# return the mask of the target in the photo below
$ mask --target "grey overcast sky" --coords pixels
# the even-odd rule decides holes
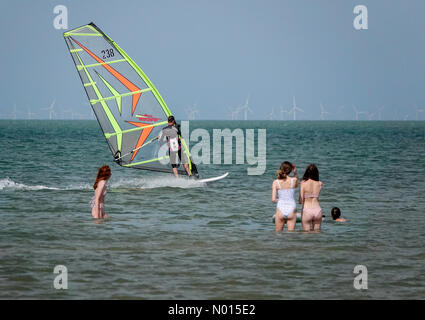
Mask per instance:
[[[425,75],[425,18],[425,1],[417,0],[225,0],[127,0],[123,1],[97,0],[2,0],[0,14],[0,85],[1,91],[0,118],[48,118],[50,111],[46,110],[55,98],[56,118],[90,118],[92,113],[82,86],[62,36],[63,30],[54,29],[53,21],[56,15],[53,11],[56,5],[65,5],[68,10],[68,28],[72,29],[92,21],[120,45],[147,74],[177,117],[181,119],[187,118],[185,110],[195,103],[198,110],[197,119],[231,119],[229,108],[240,106],[250,94],[249,105],[253,111],[247,119],[268,119],[274,107],[274,119],[280,120],[280,106],[289,109],[295,95],[297,104],[305,113],[297,113],[298,120],[316,120],[320,118],[320,102],[325,108],[324,119],[354,120],[353,104],[359,110],[358,119],[387,120],[425,120]],[[356,5],[365,5],[368,10],[368,30],[357,30],[352,26],[356,15],[353,10]],[[381,115],[377,110],[382,106]]]

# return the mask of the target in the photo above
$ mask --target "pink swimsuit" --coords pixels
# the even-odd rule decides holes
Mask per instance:
[[[321,216],[322,218],[322,211],[320,206],[316,207],[310,208],[303,208],[303,214],[307,215],[309,221],[310,220],[318,220]],[[304,194],[304,198],[318,198],[320,191],[318,194],[306,193]]]

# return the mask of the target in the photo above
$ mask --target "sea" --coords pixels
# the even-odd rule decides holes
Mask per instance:
[[[248,175],[249,163],[237,164],[234,157],[231,164],[217,163],[197,165],[202,179],[230,172],[225,179],[207,184],[185,179],[174,179],[172,175],[120,167],[115,163],[97,122],[93,120],[0,120],[0,294],[0,299],[237,299],[281,300],[352,299],[425,299],[425,174],[425,121],[190,121],[190,129],[203,128],[212,134],[214,129],[266,129],[266,166],[263,175]],[[275,232],[272,218],[276,206],[271,200],[271,186],[282,161],[294,162],[300,178],[309,163],[317,164],[323,184],[320,201],[324,216],[321,232],[303,232],[298,222],[294,232]],[[111,219],[97,221],[92,219],[89,204],[98,167],[108,164],[112,171],[104,208]],[[331,207],[339,207],[346,222],[338,223],[330,220]]]

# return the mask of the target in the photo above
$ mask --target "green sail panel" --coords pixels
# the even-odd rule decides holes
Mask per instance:
[[[147,76],[127,54],[109,37],[94,24],[91,23],[63,33],[64,38],[93,110],[113,156],[118,164],[125,167],[164,172],[173,172],[169,162],[168,151],[165,140],[161,143],[154,139],[167,124],[167,119],[171,112],[162,97]],[[190,154],[186,144],[182,138],[182,150],[190,160]],[[178,170],[180,174],[187,174],[181,165]]]

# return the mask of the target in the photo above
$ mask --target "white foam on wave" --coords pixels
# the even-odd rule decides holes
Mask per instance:
[[[60,190],[59,188],[51,187],[40,185],[36,185],[32,186],[14,182],[14,181],[7,177],[8,178],[0,179],[0,190],[8,189],[17,190]]]
[[[69,186],[64,187],[63,189],[58,189],[61,190],[69,191],[74,190],[93,190],[93,186],[87,183],[82,183],[78,184],[73,184]]]
[[[205,183],[185,178],[175,178],[172,176],[168,177],[130,178],[131,179],[121,178],[113,180],[108,183],[108,187],[110,190],[123,188],[128,189],[149,189],[169,187],[176,188],[181,188],[185,189],[190,188],[196,188],[205,186]],[[0,180],[0,190],[27,190],[31,191],[44,190],[73,191],[71,190],[86,190],[93,191],[93,187],[88,183],[78,183],[67,186],[60,187],[51,187],[43,185],[29,185],[18,183],[7,177]]]
[[[190,188],[197,188],[205,186],[205,183],[200,182],[196,180],[193,180],[185,178],[177,178],[177,179],[172,176],[168,177],[142,178],[120,179],[116,181],[112,181],[109,188],[134,188],[149,189],[169,187],[176,188],[181,188],[185,189]]]

